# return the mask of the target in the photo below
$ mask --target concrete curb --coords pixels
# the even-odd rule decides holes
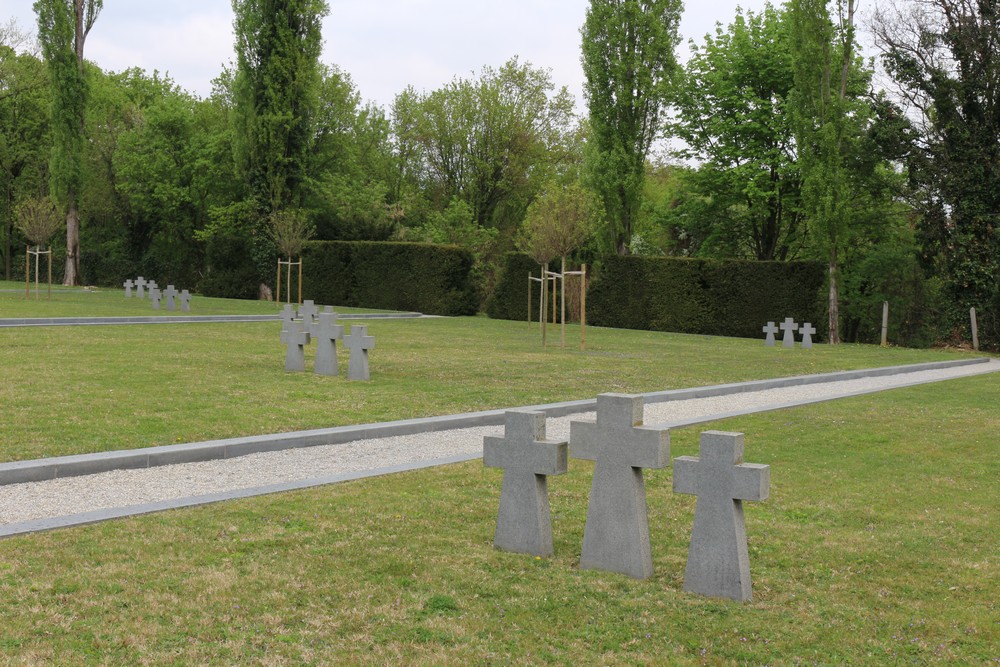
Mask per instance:
[[[32,482],[118,470],[231,458],[261,452],[276,451],[293,448],[335,444],[358,440],[379,438],[453,429],[503,424],[506,408],[471,413],[322,429],[89,454],[20,461],[0,464],[0,485]],[[644,394],[647,403],[716,396],[794,386],[941,369],[988,363],[990,358],[977,358],[792,377],[649,393]],[[549,418],[595,410],[596,399],[591,399],[530,406],[523,408],[545,412]],[[736,412],[713,416],[712,420],[742,415],[748,412]],[[787,405],[807,404],[812,400]],[[679,423],[671,426],[677,427],[689,424]],[[690,423],[703,423],[706,419]]]
[[[102,317],[28,318],[10,318],[0,319],[0,328],[47,326],[87,326],[110,325],[204,323],[279,321],[282,316],[276,315],[218,315],[196,316],[183,315],[171,316]],[[337,313],[339,319],[410,319],[424,317],[421,313]]]

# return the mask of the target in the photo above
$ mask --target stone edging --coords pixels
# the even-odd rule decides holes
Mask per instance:
[[[235,322],[280,321],[281,315],[218,315],[196,316],[185,315],[169,316],[104,317],[9,318],[0,319],[0,328],[44,326],[74,326],[152,324],[204,323]],[[409,313],[337,313],[339,319],[406,319],[424,317],[421,313],[413,312]]]

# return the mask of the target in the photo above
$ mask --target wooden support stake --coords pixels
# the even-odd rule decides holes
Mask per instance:
[[[29,299],[30,289],[30,246],[26,246],[26,252],[25,273],[26,277],[25,290],[25,299]]]
[[[292,263],[290,257],[286,265],[286,301],[289,305],[291,303],[290,296],[290,287],[291,267]]]
[[[527,287],[528,289],[528,298],[527,302],[528,306],[527,315],[527,322],[530,328],[532,312],[532,274],[529,270]]]
[[[565,348],[565,336],[566,314],[566,292],[565,277],[566,273],[565,256],[563,256],[561,262],[561,268],[560,279],[562,280],[561,303],[561,348]]]
[[[281,277],[280,270],[282,263],[279,256],[277,263],[276,283],[275,294],[275,301],[280,302],[281,281]]]
[[[886,348],[887,344],[888,318],[889,309],[889,305],[888,301],[883,301],[883,308],[882,325],[881,334],[881,346]]]
[[[52,250],[50,245],[47,250],[48,270],[48,300],[51,300],[52,270]]]
[[[581,351],[585,351],[585,338],[586,316],[586,264],[582,264],[580,280],[581,282],[581,292],[580,296],[581,310],[581,317],[580,321],[581,331]]]
[[[299,271],[298,282],[298,304],[302,306],[302,281],[303,273],[302,260],[301,255],[298,264]]]
[[[35,252],[35,297],[37,301],[39,298],[39,287],[38,289],[39,281],[40,255],[39,246],[36,245]]]
[[[973,306],[970,310],[970,314],[972,333],[973,347],[975,351],[979,351],[979,344],[976,311]]]
[[[543,349],[547,344],[547,330],[548,310],[547,297],[548,299],[547,268],[543,265],[542,269],[541,288],[541,303],[540,318],[542,335]]]

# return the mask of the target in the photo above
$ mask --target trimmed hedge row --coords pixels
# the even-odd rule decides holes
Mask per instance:
[[[818,329],[817,339],[826,337],[825,294],[826,267],[820,262],[762,262],[613,256],[604,258],[599,272],[588,288],[588,322],[600,326],[757,338],[762,336],[761,328],[767,322],[792,317],[799,323],[809,321]],[[491,318],[521,320],[527,317],[527,274],[539,274],[539,266],[524,253],[508,253],[504,271],[486,308]]]
[[[820,262],[769,262],[613,256],[605,258],[601,272],[588,291],[588,320],[598,326],[755,338],[762,336],[761,328],[768,321],[779,321],[790,316],[800,323],[808,321],[816,327],[819,339],[826,336],[824,288],[827,268]]]
[[[473,261],[471,253],[456,247],[413,243],[330,241],[313,241],[306,244],[303,251],[303,297],[322,304],[410,311],[441,315],[472,315],[476,313],[479,301],[471,276]]]

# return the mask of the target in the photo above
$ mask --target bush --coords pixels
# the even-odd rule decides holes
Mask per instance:
[[[417,311],[422,313],[444,315],[469,315],[477,313],[478,295],[472,281],[473,258],[470,252],[451,246],[408,243],[313,241],[305,244],[303,254],[303,296],[319,303],[345,306]]]
[[[206,248],[206,273],[198,285],[198,292],[206,296],[246,299],[256,299],[259,293],[257,275],[249,243],[244,237],[228,234],[217,234],[208,240]]]
[[[504,266],[493,291],[485,306],[485,310],[489,317],[496,319],[526,320],[528,304],[527,282],[528,274],[540,277],[540,265],[524,253],[510,252],[505,255]],[[533,319],[537,320],[538,294],[538,284],[532,284]]]

